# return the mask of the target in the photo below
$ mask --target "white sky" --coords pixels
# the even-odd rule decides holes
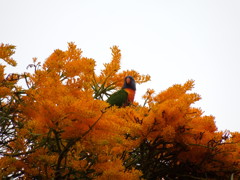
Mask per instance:
[[[83,51],[84,56],[95,59],[99,69],[103,63],[109,62],[111,58],[111,52],[109,48],[117,44],[122,52],[122,69],[133,69],[143,74],[151,75],[152,81],[143,85],[138,85],[136,101],[141,102],[141,97],[148,87],[154,89],[158,92],[166,89],[174,84],[183,84],[189,79],[195,80],[195,87],[192,91],[202,95],[202,100],[195,105],[200,108],[208,115],[214,115],[219,130],[240,131],[240,79],[240,0],[181,0],[79,0],[0,0],[0,43],[9,43],[17,46],[15,57],[19,67],[7,70],[18,72],[26,71],[26,66],[32,62],[32,58],[36,57],[42,62],[56,49],[66,50],[68,42],[75,42]]]

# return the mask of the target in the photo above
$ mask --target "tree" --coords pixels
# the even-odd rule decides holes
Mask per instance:
[[[15,147],[11,146],[18,138],[18,130],[23,129],[24,117],[23,119],[19,107],[22,102],[21,97],[24,92],[21,89],[16,83],[20,77],[18,74],[10,74],[5,78],[4,68],[7,66],[0,64],[0,121],[0,156],[1,158],[0,162],[1,166],[1,171],[4,171],[6,168],[5,163],[6,161],[10,162],[11,160],[9,150],[13,152],[12,156],[15,156],[14,153],[16,151]],[[11,57],[14,53],[15,46],[0,44],[0,59],[4,60],[7,64],[12,66],[16,66],[16,61]]]
[[[148,90],[144,96],[145,102],[143,106],[135,102],[132,106],[122,108],[112,107],[105,101],[110,94],[121,88],[124,77],[131,74],[139,85],[150,80],[150,75],[141,75],[133,70],[120,72],[121,51],[115,46],[111,47],[112,59],[109,63],[104,64],[104,68],[99,75],[95,73],[95,61],[90,58],[82,57],[82,51],[73,43],[69,43],[66,51],[56,50],[47,58],[42,66],[36,59],[28,66],[34,68],[34,73],[15,74],[5,77],[3,64],[1,67],[1,86],[0,90],[1,100],[1,122],[0,173],[3,179],[18,177],[23,177],[27,179],[139,179],[169,179],[230,178],[230,176],[239,177],[240,168],[239,163],[239,133],[225,132],[219,132],[215,126],[214,117],[210,116],[204,116],[202,110],[190,106],[201,97],[195,93],[188,93],[193,87],[194,81],[190,80],[183,85],[174,85],[165,91],[155,95],[154,90]],[[14,46],[2,44],[0,50],[0,58],[14,65],[12,57]],[[23,89],[16,84],[19,79],[24,79],[27,88]]]
[[[201,99],[199,95],[195,93],[186,93],[194,87],[194,81],[190,80],[183,85],[176,84],[155,96],[153,96],[153,90],[149,91],[145,96],[149,103],[148,113],[137,119],[141,119],[142,129],[142,140],[138,147],[129,152],[130,156],[125,161],[125,165],[127,169],[135,168],[141,170],[145,179],[172,179],[176,178],[181,179],[230,179],[231,176],[239,177],[239,139],[239,133],[230,133],[229,131],[219,132],[215,124],[213,116],[204,116],[202,111],[198,108],[191,107],[191,104]]]

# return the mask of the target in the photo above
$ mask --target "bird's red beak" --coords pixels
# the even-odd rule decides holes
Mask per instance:
[[[130,77],[126,78],[126,83],[129,84],[131,83],[131,79],[129,78]]]

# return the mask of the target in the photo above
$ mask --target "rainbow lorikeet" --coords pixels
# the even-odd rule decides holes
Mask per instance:
[[[120,107],[124,107],[129,105],[133,103],[136,89],[136,84],[134,78],[131,76],[126,76],[124,80],[124,84],[121,90],[118,91],[112,94],[107,100],[108,103],[112,106],[116,105],[116,106]]]

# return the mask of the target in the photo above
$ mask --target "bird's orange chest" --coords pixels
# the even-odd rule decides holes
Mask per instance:
[[[128,102],[133,103],[135,95],[135,91],[129,88],[125,88],[124,90],[128,93]]]

